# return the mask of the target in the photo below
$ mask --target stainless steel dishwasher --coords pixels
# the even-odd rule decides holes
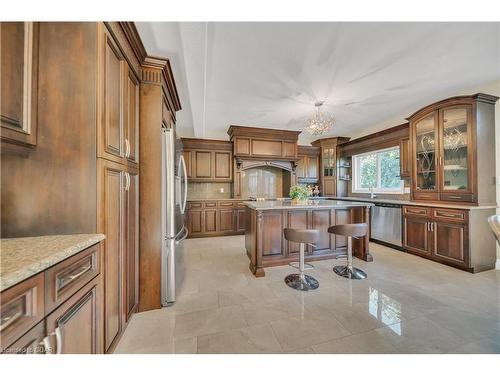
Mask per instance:
[[[376,205],[371,208],[371,229],[370,238],[373,240],[379,241],[397,248],[401,249],[402,245],[402,205],[385,203],[373,203]]]

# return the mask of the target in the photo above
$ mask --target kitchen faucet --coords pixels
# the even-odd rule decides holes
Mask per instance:
[[[374,199],[376,196],[376,194],[374,194],[373,187],[371,184],[369,188],[370,195],[370,199]]]

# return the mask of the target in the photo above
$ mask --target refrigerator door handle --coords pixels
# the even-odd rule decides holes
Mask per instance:
[[[184,157],[181,153],[179,160],[179,171],[181,170],[181,166],[182,164],[183,177],[185,182],[184,183],[184,192],[182,202],[182,204],[180,208],[181,213],[184,215],[187,202],[187,171]],[[182,175],[180,180],[182,184]]]
[[[189,233],[189,232],[186,226],[184,224],[181,230],[180,230],[178,234],[175,238],[175,242],[177,246],[179,244],[186,239]],[[181,239],[177,239],[182,232],[184,232],[184,234]]]

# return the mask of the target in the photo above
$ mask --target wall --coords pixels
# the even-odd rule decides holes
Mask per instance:
[[[232,183],[210,182],[188,182],[187,200],[212,199],[226,199],[231,198]]]
[[[15,237],[78,233],[92,233],[96,231],[96,63],[96,23],[45,23],[40,23],[39,44],[38,129],[36,147],[25,155],[1,153],[1,237]]]
[[[496,161],[497,205],[500,204],[500,100],[496,102],[495,111],[495,127],[496,149]],[[500,80],[495,81],[457,91],[455,94],[449,96],[462,95],[468,95],[478,93],[482,93],[491,94],[500,97]],[[385,122],[366,129],[362,133],[352,136],[353,139],[385,129],[399,124],[410,114],[419,109],[420,108],[415,108],[408,113],[404,113],[399,117],[385,121]],[[497,269],[500,269],[500,245],[497,244]],[[497,214],[500,214],[500,208],[497,208]]]

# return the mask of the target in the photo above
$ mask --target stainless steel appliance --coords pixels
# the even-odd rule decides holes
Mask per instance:
[[[370,238],[376,240],[383,242],[386,244],[392,245],[400,248],[402,245],[402,210],[401,205],[385,203],[373,203],[376,205],[371,208],[371,229]]]
[[[184,271],[182,244],[183,240],[187,237],[188,232],[184,219],[187,197],[187,176],[185,162],[181,152],[176,151],[176,139],[175,132],[173,129],[162,128],[162,226],[163,230],[162,237],[163,241],[162,246],[161,263],[161,303],[164,307],[175,302],[177,294],[182,286],[182,282]],[[181,150],[178,146],[177,150]]]

